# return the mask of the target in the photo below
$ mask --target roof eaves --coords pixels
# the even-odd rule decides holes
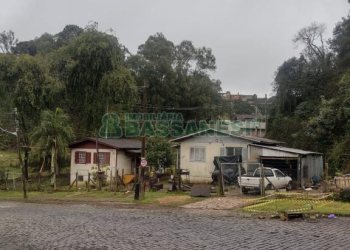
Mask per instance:
[[[274,146],[270,146],[254,144],[250,144],[253,146],[264,148],[280,151],[285,152],[297,154],[304,155],[323,155],[322,153],[310,151],[307,151],[299,149],[290,148],[286,147]]]

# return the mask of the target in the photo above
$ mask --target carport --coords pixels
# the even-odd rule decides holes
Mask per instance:
[[[290,176],[298,187],[305,187],[305,185],[311,184],[311,178],[315,176],[322,178],[323,176],[323,157],[321,153],[314,152],[291,148],[279,146],[269,146],[265,145],[249,144],[248,147],[248,156],[250,161],[260,162],[264,164],[265,167],[270,167],[279,169],[286,174]]]

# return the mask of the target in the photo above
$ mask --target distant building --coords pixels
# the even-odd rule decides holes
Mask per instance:
[[[257,95],[256,94],[252,95],[245,95],[239,94],[239,92],[236,94],[231,94],[231,92],[230,91],[226,91],[228,92],[222,94],[223,99],[227,101],[241,101],[250,103],[254,103],[257,99]]]
[[[223,125],[220,129],[221,129],[232,134],[239,134],[243,135],[250,136],[264,137],[266,133],[266,117],[268,101],[266,96],[263,98],[258,98],[256,94],[250,95],[243,95],[239,93],[234,94],[229,91],[221,94],[224,101],[231,103],[233,110],[231,114],[227,114],[226,118],[230,119],[232,121],[227,121],[227,126]],[[247,105],[254,111],[249,113],[242,113],[247,111]],[[242,108],[237,110],[234,109],[235,105],[238,105]],[[240,103],[245,103],[243,107]]]

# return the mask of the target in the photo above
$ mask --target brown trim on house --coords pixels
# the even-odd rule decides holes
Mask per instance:
[[[108,152],[99,152],[99,155],[103,155],[103,162],[100,162],[101,165],[110,165],[110,154],[112,153]],[[93,155],[93,159],[94,157],[93,162],[95,164],[97,164],[97,155],[96,151]]]
[[[73,148],[86,149],[96,149],[96,143],[95,143],[91,141],[83,141],[85,142],[81,142],[77,144],[75,144]],[[98,143],[99,150],[100,149],[114,149],[113,147],[107,146],[101,143]]]
[[[81,150],[77,150],[79,151],[75,151],[74,158],[74,163],[77,164],[87,164],[91,163],[91,153]],[[80,162],[80,154],[85,154],[85,158],[84,162]]]

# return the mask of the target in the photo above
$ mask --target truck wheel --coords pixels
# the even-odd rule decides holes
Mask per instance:
[[[244,187],[242,187],[242,192],[243,194],[247,194],[248,192],[248,190]]]
[[[272,185],[270,184],[267,185],[265,190],[271,190],[272,189]]]
[[[292,182],[289,182],[287,186],[286,185],[286,189],[287,191],[291,191],[292,189]]]

